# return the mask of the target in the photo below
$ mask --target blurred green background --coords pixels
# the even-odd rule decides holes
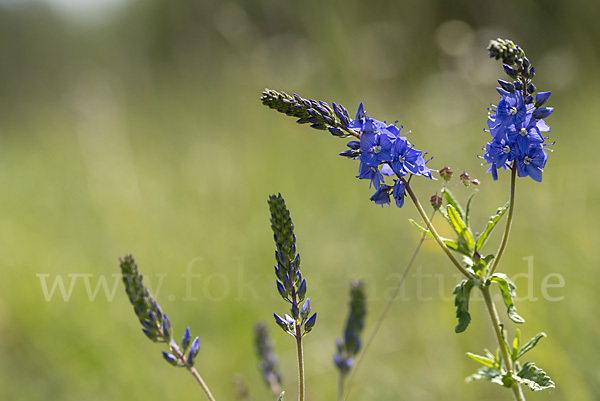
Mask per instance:
[[[434,156],[433,169],[448,165],[482,180],[474,205],[474,220],[479,227],[507,199],[508,175],[493,183],[476,157],[487,139],[483,132],[488,104],[497,102],[495,79],[504,77],[499,63],[489,59],[485,47],[490,39],[507,36],[523,46],[536,68],[538,89],[554,91],[549,103],[556,111],[548,120],[556,143],[540,185],[527,178],[518,181],[516,214],[510,246],[501,267],[519,285],[519,312],[528,322],[520,329],[526,339],[544,330],[548,335],[530,355],[558,384],[551,392],[526,394],[530,400],[597,400],[600,394],[599,241],[599,203],[597,115],[599,82],[600,4],[592,1],[451,1],[434,0],[325,2],[313,0],[189,1],[0,0],[0,400],[127,400],[203,399],[192,377],[163,363],[159,346],[145,340],[118,278],[118,257],[132,252],[180,337],[187,324],[202,341],[197,366],[219,401],[236,399],[232,376],[243,374],[253,400],[271,399],[256,368],[251,326],[258,320],[270,321],[290,400],[297,396],[294,343],[272,323],[272,312],[284,313],[286,306],[277,296],[272,269],[274,251],[266,201],[269,194],[281,192],[291,208],[317,325],[305,343],[308,399],[334,400],[336,379],[331,356],[345,319],[349,281],[364,278],[369,292],[368,334],[420,237],[406,220],[417,217],[413,207],[380,208],[368,201],[372,191],[356,178],[358,163],[338,157],[346,142],[302,125],[261,105],[258,98],[265,87],[344,104],[353,115],[361,100],[372,117],[399,122],[412,131],[411,141]],[[452,289],[458,279],[434,243],[427,243],[360,371],[350,400],[508,400],[508,391],[487,383],[464,384],[463,378],[478,368],[464,353],[496,347],[481,301],[472,301],[473,322],[466,333],[456,336]],[[424,202],[441,185],[420,180],[414,186]],[[464,200],[471,190],[456,188],[455,193]],[[53,284],[62,279],[66,296]],[[200,275],[186,281],[185,272]]]

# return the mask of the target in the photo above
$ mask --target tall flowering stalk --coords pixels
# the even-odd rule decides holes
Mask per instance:
[[[338,400],[342,400],[344,392],[344,382],[347,376],[354,364],[354,359],[362,347],[362,343],[361,334],[364,328],[365,320],[367,312],[366,305],[366,296],[363,282],[359,281],[353,281],[350,287],[350,294],[349,311],[345,326],[343,338],[336,338],[336,352],[334,356],[334,362],[339,372],[338,391]]]
[[[379,205],[390,205],[392,198],[398,208],[404,206],[406,194],[415,206],[425,226],[410,220],[424,235],[433,238],[464,278],[454,289],[458,333],[464,332],[470,323],[469,303],[472,290],[477,287],[482,293],[498,345],[498,351],[494,354],[487,352],[484,356],[468,353],[469,357],[484,366],[468,380],[487,380],[511,389],[516,400],[524,400],[521,383],[536,391],[554,387],[554,383],[547,374],[532,362],[522,363],[518,360],[546,335],[542,332],[521,347],[519,330],[511,342],[502,323],[491,295],[491,288],[494,283],[501,293],[508,319],[519,325],[525,321],[517,312],[514,302],[516,287],[505,274],[495,272],[507,247],[513,216],[517,177],[529,177],[540,183],[548,155],[548,137],[544,135],[551,130],[544,120],[554,110],[545,106],[551,92],[537,92],[532,80],[536,71],[521,48],[509,40],[498,39],[490,42],[488,49],[491,57],[502,60],[504,70],[514,82],[499,80],[501,98],[497,105],[489,108],[487,130],[491,136],[482,157],[489,166],[488,171],[497,180],[499,169],[511,170],[511,177],[509,201],[492,215],[483,230],[472,230],[470,221],[471,195],[465,209],[444,184],[441,194],[430,198],[435,210],[439,209],[454,232],[456,238],[445,238],[440,235],[427,215],[413,188],[411,178],[418,175],[432,180],[434,171],[426,165],[425,154],[411,144],[396,123],[390,125],[370,117],[361,103],[354,119],[350,119],[345,108],[335,102],[331,108],[327,103],[268,89],[264,91],[261,100],[266,106],[296,118],[299,124],[309,123],[312,128],[327,130],[336,137],[354,137],[340,155],[359,161],[358,178],[368,180],[375,191],[369,199]],[[506,213],[507,221],[497,254],[483,254],[483,249],[493,230]],[[349,368],[350,354],[343,355],[343,342],[335,360],[341,370]],[[464,172],[459,178],[465,186],[479,183]],[[438,172],[447,183],[452,177],[451,168],[444,168]],[[293,320],[278,318],[281,327],[293,327]]]
[[[185,330],[179,345],[173,338],[173,333],[169,319],[143,284],[143,277],[139,272],[135,261],[130,254],[119,260],[126,292],[137,316],[142,326],[143,333],[153,342],[168,344],[169,351],[162,351],[163,358],[173,366],[186,368],[192,375],[201,387],[209,401],[215,400],[207,385],[194,367],[194,363],[200,347],[199,338],[195,337],[192,341],[189,326]]]
[[[276,248],[275,254],[277,263],[275,267],[276,285],[278,291],[283,300],[290,304],[290,315],[286,314],[282,317],[274,313],[275,322],[288,334],[295,338],[297,348],[299,380],[299,401],[303,401],[305,392],[304,365],[302,338],[312,330],[315,324],[317,316],[316,312],[311,315],[311,306],[310,299],[306,297],[307,289],[307,284],[300,270],[300,256],[296,250],[296,240],[293,223],[283,198],[280,194],[270,196],[268,201],[271,217],[271,227],[273,231]]]

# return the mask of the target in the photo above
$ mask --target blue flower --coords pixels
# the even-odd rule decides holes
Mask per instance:
[[[371,180],[372,185],[378,190],[383,182],[383,177],[378,167],[370,166],[366,162],[361,162],[359,166],[359,173],[357,177],[360,179],[367,179]]]
[[[501,139],[490,142],[486,145],[486,152],[484,155],[485,160],[489,162],[489,163],[493,163],[500,167],[504,166],[508,162],[512,161],[516,158],[518,149],[517,146],[511,146],[508,140]]]
[[[544,142],[544,138],[541,134],[540,126],[546,133],[549,128],[542,120],[537,120],[534,118],[532,113],[527,113],[526,118],[522,123],[510,126],[507,131],[507,136],[509,143],[516,143],[520,153],[525,153],[531,144],[539,144]]]
[[[396,202],[396,204],[398,208],[402,208],[403,204],[404,204],[405,190],[405,184],[403,180],[397,179],[393,187],[393,190],[392,195]]]
[[[502,126],[507,127],[511,125],[518,124],[525,120],[526,110],[523,95],[520,91],[507,92],[502,90],[504,93],[498,104],[496,112],[496,122]]]
[[[362,152],[360,156],[360,160],[370,166],[377,166],[383,162],[390,161],[392,160],[392,141],[388,135],[385,135],[378,132],[370,131],[366,131],[362,133],[360,140],[360,149]]]
[[[410,173],[410,174],[419,175],[420,173],[419,165],[422,158],[422,152],[415,149],[409,143],[405,137],[398,137],[395,141],[392,151],[392,157],[391,164],[392,168],[396,174],[403,176]],[[424,167],[424,159],[422,164]]]
[[[541,146],[532,146],[523,154],[519,156],[516,160],[517,172],[519,177],[524,177],[529,176],[534,180],[538,182],[542,182],[542,173],[546,163],[548,154],[543,149]]]
[[[379,205],[382,205],[387,204],[389,207],[390,201],[390,197],[389,193],[392,188],[391,186],[387,185],[381,185],[370,199],[372,201]]]

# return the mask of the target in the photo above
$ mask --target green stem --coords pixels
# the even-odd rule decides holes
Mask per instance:
[[[340,374],[338,380],[338,384],[337,399],[338,401],[342,401],[343,400],[344,388],[344,382],[346,375],[344,374]]]
[[[303,351],[302,344],[302,339],[301,326],[298,324],[296,324],[296,333],[295,335],[297,347],[298,361],[298,368],[299,374],[298,372],[299,390],[299,401],[304,401],[305,384],[304,373]]]
[[[189,371],[198,383],[204,392],[206,396],[209,401],[216,401],[212,394],[210,390],[204,381],[201,376],[195,368],[187,365],[186,359],[184,354],[180,350],[175,348],[172,345],[170,348],[171,350],[185,366]]]
[[[486,285],[480,287],[492,324],[494,331],[505,365],[507,372],[512,375],[514,372],[513,362],[509,353],[508,347],[503,338],[502,335],[499,317],[490,293],[490,287]],[[519,383],[518,382],[514,382],[511,388],[516,401],[525,401],[525,398]]]
[[[511,176],[509,207],[507,220],[502,240],[491,267],[487,276],[490,277],[494,273],[505,250],[507,245],[510,232],[512,224],[515,201],[516,181],[517,176],[517,172],[516,163],[513,161]]]
[[[419,201],[411,187],[408,181],[401,177],[401,178],[405,184],[405,190],[409,195],[422,219],[423,219],[429,230],[438,244],[446,254],[451,261],[458,269],[461,273],[469,279],[475,281],[479,279],[470,272],[464,268],[458,260],[454,256],[438,234]]]

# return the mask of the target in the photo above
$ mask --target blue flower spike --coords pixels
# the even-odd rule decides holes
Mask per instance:
[[[282,317],[274,312],[275,323],[287,333],[297,338],[302,337],[306,332],[301,334],[301,327],[306,325],[310,319],[309,315],[311,306],[310,299],[306,297],[307,293],[307,282],[300,271],[301,258],[296,249],[296,237],[294,233],[294,225],[291,219],[289,211],[282,196],[278,194],[269,196],[268,203],[271,216],[271,227],[273,231],[276,248],[275,252],[277,264],[275,270],[277,278],[276,282],[278,292],[285,301],[290,303],[290,315],[286,314]],[[335,109],[340,113],[348,113],[339,105],[334,104]],[[314,324],[316,318],[311,321],[310,329]]]
[[[538,182],[542,181],[542,174],[548,158],[547,147],[550,143],[546,143],[547,137],[543,135],[551,130],[544,119],[554,112],[552,107],[544,107],[552,92],[538,92],[533,99],[536,88],[531,81],[535,74],[535,68],[526,57],[524,51],[517,45],[507,40],[498,39],[489,43],[490,56],[503,61],[505,71],[516,82],[498,81],[502,88],[498,88],[501,98],[497,106],[491,106],[488,118],[488,131],[493,139],[486,144],[483,158],[489,166],[487,172],[492,174],[494,180],[498,179],[498,169],[516,169],[518,177],[529,177]]]

